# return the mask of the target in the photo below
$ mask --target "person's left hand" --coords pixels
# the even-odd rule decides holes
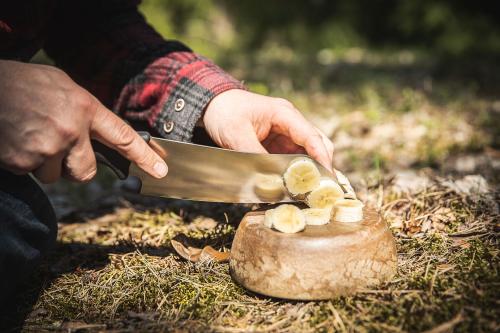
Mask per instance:
[[[332,171],[333,144],[322,132],[306,120],[300,112],[288,101],[284,99],[265,96],[238,89],[233,89],[219,94],[208,104],[203,119],[203,124],[210,137],[221,147],[244,152],[263,153],[306,153],[316,160],[329,170]]]

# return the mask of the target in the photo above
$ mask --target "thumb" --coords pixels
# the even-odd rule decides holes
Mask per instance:
[[[154,177],[159,178],[166,176],[168,168],[164,160],[154,152],[152,148],[127,124],[121,119],[97,101],[99,106],[96,111],[90,127],[91,136],[109,147],[114,149],[130,161],[134,162],[142,169]]]

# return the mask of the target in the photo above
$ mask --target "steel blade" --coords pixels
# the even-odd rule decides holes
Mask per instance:
[[[132,163],[128,174],[141,178],[142,184],[141,193],[147,195],[201,201],[215,202],[240,203],[289,202],[293,201],[285,192],[282,200],[268,200],[255,195],[254,186],[257,177],[262,174],[273,174],[282,175],[292,160],[307,155],[293,154],[259,154],[238,152],[230,150],[180,142],[152,137],[150,144],[165,160],[169,169],[167,176],[161,180],[151,177]],[[328,170],[315,162],[323,176],[334,177]]]

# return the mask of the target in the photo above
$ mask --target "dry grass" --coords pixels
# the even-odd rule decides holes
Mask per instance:
[[[247,292],[231,281],[227,264],[186,262],[174,255],[168,241],[181,231],[199,242],[219,247],[228,246],[235,229],[231,224],[217,223],[212,219],[199,217],[190,223],[169,210],[143,211],[132,208],[121,208],[111,214],[79,224],[61,225],[60,250],[52,272],[59,274],[72,265],[68,262],[83,257],[98,258],[94,268],[84,267],[61,274],[44,290],[32,315],[25,326],[25,331],[83,329],[89,331],[101,329],[171,331],[266,332],[361,331],[420,331],[433,328],[440,332],[453,327],[458,331],[494,331],[500,329],[498,305],[498,209],[492,192],[465,194],[450,189],[451,184],[439,179],[428,178],[430,185],[417,193],[396,191],[392,181],[367,190],[365,200],[375,206],[379,201],[383,213],[394,227],[399,253],[399,273],[394,280],[373,290],[364,290],[356,295],[323,302],[289,302],[261,297]]]

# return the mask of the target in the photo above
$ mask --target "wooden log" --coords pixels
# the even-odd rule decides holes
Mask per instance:
[[[264,226],[264,211],[251,212],[245,215],[236,233],[231,249],[230,270],[233,277],[239,284],[256,293],[274,297],[297,300],[323,300],[354,293],[358,289],[376,285],[393,277],[396,272],[397,259],[394,237],[379,214],[373,209],[365,208],[363,221],[353,223],[332,222],[319,226],[307,225],[304,231],[293,234],[285,234]]]

